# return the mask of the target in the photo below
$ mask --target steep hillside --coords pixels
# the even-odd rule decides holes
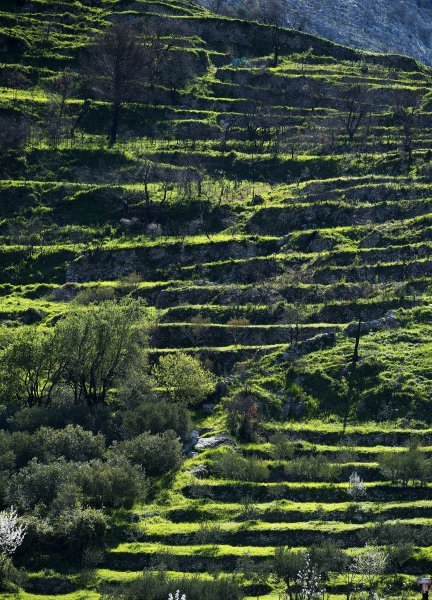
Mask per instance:
[[[424,63],[432,64],[432,39],[431,35],[432,7],[429,1],[417,0],[413,2],[406,0],[395,1],[391,0],[381,0],[370,2],[355,0],[333,0],[323,3],[319,0],[286,0],[292,12],[293,25],[300,24],[307,31],[343,44],[370,51],[395,53],[411,56]]]
[[[156,365],[161,357],[196,356],[217,378],[217,386],[205,401],[189,402],[194,425],[181,436],[186,460],[167,473],[148,473],[147,494],[141,501],[94,505],[69,482],[51,504],[26,473],[37,462],[66,469],[69,453],[32,452],[32,437],[42,430],[81,426],[107,439],[108,463],[119,469],[111,454],[148,418],[138,410],[143,397],[157,405],[161,388],[150,375],[143,390],[132,381],[126,393],[117,382],[103,406],[83,406],[64,390],[44,405],[17,406],[1,387],[0,498],[3,510],[27,487],[41,496],[19,506],[30,529],[15,559],[28,573],[19,598],[142,598],[164,600],[180,586],[188,600],[255,598],[319,598],[324,587],[331,597],[414,597],[418,592],[414,577],[430,569],[432,490],[432,308],[432,121],[431,70],[409,58],[356,51],[300,32],[220,17],[186,0],[104,0],[5,2],[0,13],[0,245],[0,293],[1,345],[6,355],[12,337],[55,330],[65,315],[118,300],[144,300],[149,321],[148,362]],[[98,72],[91,47],[113,23],[134,31],[144,49],[145,77],[122,97],[115,129],[115,96],[102,81],[109,70]],[[50,527],[62,510],[69,515],[82,502],[82,511],[105,510],[109,526],[102,544],[83,518],[76,527],[85,540],[57,542]],[[120,398],[127,396],[133,411],[123,422]],[[86,459],[96,469],[106,448],[100,449]],[[316,588],[311,596],[302,591],[302,584]],[[18,433],[24,450],[17,451]]]
[[[432,6],[428,0],[379,0],[375,1],[351,0],[331,0],[324,2],[320,0],[260,0],[255,2],[251,0],[202,0],[201,4],[216,12],[247,19],[254,19],[267,23],[277,20],[293,29],[310,33],[331,40],[336,43],[372,52],[389,53],[410,56],[423,63],[430,65],[432,61],[432,39],[431,35],[432,15]]]

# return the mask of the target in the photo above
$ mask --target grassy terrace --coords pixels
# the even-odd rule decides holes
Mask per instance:
[[[405,57],[365,54],[295,31],[284,31],[277,68],[272,66],[271,27],[217,16],[189,1],[167,0],[34,1],[21,11],[13,0],[4,0],[0,13],[0,117],[28,122],[31,132],[19,156],[0,157],[0,320],[6,332],[37,326],[47,331],[73,307],[83,308],[107,299],[143,298],[150,318],[149,361],[184,350],[206,362],[218,377],[220,388],[208,407],[193,408],[193,425],[202,440],[227,432],[249,471],[228,465],[229,444],[190,452],[179,469],[162,477],[151,477],[146,503],[108,511],[110,524],[103,552],[95,564],[83,566],[80,548],[69,562],[55,552],[30,560],[17,556],[30,575],[17,594],[0,594],[3,600],[95,600],[140,578],[142,571],[165,571],[173,581],[196,577],[213,582],[222,574],[236,574],[245,599],[277,600],[284,586],[270,571],[278,546],[301,551],[325,543],[335,544],[349,560],[376,547],[389,554],[396,537],[409,540],[407,555],[378,576],[391,598],[406,584],[405,598],[416,597],[415,576],[429,574],[432,557],[432,478],[401,482],[383,468],[390,456],[404,457],[412,446],[428,462],[432,456],[432,324],[432,119],[431,70]],[[59,99],[54,83],[59,73],[77,71],[90,36],[119,18],[160,27],[187,79],[152,82],[139,97],[124,101],[117,143],[111,148],[107,141],[111,103],[93,94],[80,82],[62,104],[65,121],[57,131]],[[248,440],[232,420],[233,402],[252,399],[260,419]],[[362,114],[358,128],[349,139],[349,84],[362,92],[353,101]],[[346,571],[330,573],[328,590],[332,599],[346,598]],[[364,323],[359,345],[360,359],[354,378],[349,375],[358,319]],[[349,480],[355,471],[365,483],[361,497],[351,496]]]

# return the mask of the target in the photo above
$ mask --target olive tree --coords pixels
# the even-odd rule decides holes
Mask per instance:
[[[85,401],[89,405],[106,404],[108,392],[119,379],[126,374],[143,349],[145,340],[143,327],[137,327],[143,316],[140,303],[133,301],[118,302],[109,301],[97,306],[92,306],[84,310],[75,310],[56,326],[62,345],[62,350],[65,354],[63,373],[64,382],[72,389],[75,402]]]
[[[16,332],[14,339],[5,349],[0,360],[2,375],[3,394],[7,393],[12,397],[20,398],[29,406],[49,404],[52,398],[53,392],[60,381],[64,364],[60,350],[59,340],[54,329],[43,331],[35,326],[28,329]]]
[[[107,403],[108,392],[120,378],[126,375],[140,358],[141,364],[145,363],[144,351],[146,340],[143,314],[140,302],[127,300],[122,302],[109,301],[83,308],[74,309],[51,329],[44,330],[34,327],[19,333],[13,342],[7,345],[0,358],[2,377],[3,395],[10,394],[24,401],[28,406],[41,405],[49,405],[57,388],[61,386],[71,389],[75,404],[86,402],[89,406]]]

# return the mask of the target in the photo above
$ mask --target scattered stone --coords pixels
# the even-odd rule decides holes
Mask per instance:
[[[195,447],[200,437],[199,433],[197,430],[193,429],[190,433],[189,438],[184,444],[184,450],[186,457],[191,458],[197,454],[194,450]]]
[[[317,335],[311,338],[309,338],[299,343],[285,352],[282,356],[282,360],[288,360],[312,352],[333,346],[336,342],[336,334],[333,332],[326,332]]]
[[[189,470],[186,470],[186,473],[190,474],[199,479],[206,478],[208,475],[208,470],[205,464],[200,464]]]
[[[128,228],[138,224],[139,221],[138,218],[134,217],[130,219],[125,218],[121,218],[120,221],[120,225],[123,227]]]
[[[196,450],[201,452],[209,449],[213,449],[219,447],[223,445],[229,445],[235,447],[237,446],[236,442],[226,434],[222,434],[218,435],[212,436],[205,438],[200,438],[195,447]]]
[[[360,247],[365,248],[374,248],[378,247],[381,241],[382,237],[381,233],[378,231],[373,231],[363,239],[360,245]]]
[[[360,328],[360,333],[365,334],[374,331],[380,331],[386,329],[394,329],[400,327],[400,323],[396,316],[394,311],[389,311],[384,317],[370,321],[362,322]],[[348,337],[354,337],[357,335],[358,325],[357,323],[351,323],[345,330],[345,335]]]

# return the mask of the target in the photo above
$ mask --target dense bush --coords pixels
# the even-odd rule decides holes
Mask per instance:
[[[123,414],[123,430],[126,437],[133,437],[146,432],[154,434],[161,433],[168,430],[175,431],[177,435],[183,439],[186,439],[191,428],[191,420],[189,412],[183,404],[168,402],[164,400],[155,399],[142,402],[139,406],[127,411]]]
[[[101,510],[90,508],[82,508],[78,507],[71,510],[64,511],[55,519],[54,534],[55,538],[72,550],[82,550],[88,546],[100,543],[103,539],[107,530],[108,524],[107,516]]]
[[[74,469],[73,465],[69,464],[62,460],[57,461],[47,464],[38,463],[37,459],[33,459],[22,469],[11,477],[6,490],[6,500],[7,504],[12,505],[23,511],[34,508],[37,504],[41,504],[47,507],[51,505],[54,499],[62,486],[70,480]]]
[[[62,459],[46,464],[41,463],[34,459],[18,472],[11,477],[6,490],[6,500],[8,504],[13,505],[22,510],[29,510],[38,505],[50,507],[72,489],[74,497],[93,507],[109,507],[130,506],[135,500],[143,498],[145,491],[145,480],[144,475],[139,468],[132,465],[124,458],[117,457],[104,462],[98,459],[83,463],[66,462]],[[60,504],[64,505],[65,500],[61,499]]]
[[[133,464],[142,467],[147,475],[160,475],[174,469],[176,469],[180,466],[182,459],[182,447],[175,432],[171,431],[164,431],[166,432],[153,435],[147,432],[139,435],[134,438],[117,444],[114,448],[115,454],[122,454]]]
[[[204,401],[208,395],[215,389],[215,378],[201,363],[197,358],[181,352],[174,354],[168,354],[160,358],[159,364],[154,367],[153,372],[159,385],[165,389],[170,398],[174,401],[180,402],[190,406],[195,406]]]
[[[41,551],[54,551],[58,552],[69,551],[80,552],[90,546],[99,546],[103,541],[108,528],[108,516],[101,510],[90,508],[83,508],[79,503],[74,506],[51,512],[44,517],[39,514],[27,515],[23,520],[26,526],[27,533],[20,553],[26,554],[36,548]]]
[[[427,458],[424,452],[422,452],[415,447],[412,447],[403,452],[393,452],[383,453],[379,460],[380,470],[383,476],[394,484],[400,484],[406,486],[411,482],[414,484],[417,483],[424,485],[432,480],[432,459]]]
[[[85,502],[94,507],[130,507],[134,501],[144,498],[146,488],[144,474],[138,467],[131,465],[125,458],[117,457],[104,462],[95,460],[78,466],[73,479],[82,490]]]

